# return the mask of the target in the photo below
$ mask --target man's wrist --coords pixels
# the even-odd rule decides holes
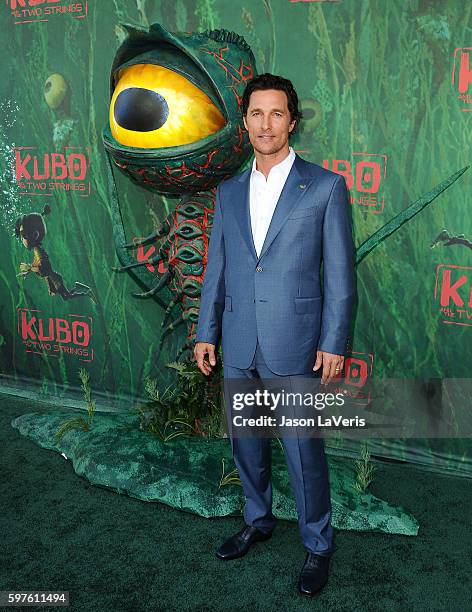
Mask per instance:
[[[204,343],[211,344],[215,346],[217,345],[218,341],[213,338],[209,337],[197,337],[194,341],[195,345],[197,343]]]

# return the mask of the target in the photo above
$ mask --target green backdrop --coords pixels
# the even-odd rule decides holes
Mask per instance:
[[[304,122],[292,145],[302,157],[345,174],[350,192],[356,245],[437,184],[470,163],[472,99],[468,65],[472,35],[472,5],[458,0],[341,0],[334,2],[275,0],[118,0],[72,3],[59,0],[30,7],[28,0],[1,6],[4,46],[0,126],[2,189],[0,292],[0,365],[3,390],[38,395],[63,406],[80,403],[79,367],[87,368],[98,410],[126,411],[133,402],[145,398],[144,379],[151,375],[163,387],[173,381],[175,372],[165,367],[179,349],[185,331],[171,335],[157,355],[163,309],[152,300],[137,300],[130,295],[138,288],[129,276],[112,272],[117,263],[112,235],[109,191],[101,132],[108,116],[110,66],[124,35],[120,21],[145,26],[157,21],[170,30],[195,31],[222,27],[243,35],[254,52],[259,72],[270,71],[291,78],[300,96]],[[363,364],[372,378],[468,378],[472,360],[468,347],[472,332],[468,302],[472,277],[472,219],[467,213],[471,177],[469,171],[371,254],[357,268],[359,298],[352,340],[352,364]],[[20,262],[31,262],[31,255],[15,236],[15,221],[23,214],[42,211],[45,204],[51,205],[44,244],[53,265],[70,288],[76,280],[91,287],[98,303],[84,297],[69,302],[48,294],[46,284],[36,276],[17,278]],[[371,453],[412,462],[434,470],[469,475],[472,470],[470,439],[370,440]],[[49,320],[84,321],[91,333],[86,356],[24,345],[21,316]],[[129,236],[143,236],[173,209],[177,201],[146,192],[116,173],[117,188]],[[83,155],[84,178],[33,179],[35,158],[39,175],[44,173],[45,156],[52,164],[55,153]],[[447,304],[440,304],[441,286],[465,278],[458,290],[465,304],[459,305],[452,290]],[[32,159],[25,165],[32,178],[18,180],[16,159],[24,161],[28,154]],[[466,238],[448,245],[439,237],[442,231]],[[339,450],[354,453],[358,444],[345,440]],[[64,102],[55,108],[56,99],[66,87]],[[348,376],[358,376],[354,365]]]

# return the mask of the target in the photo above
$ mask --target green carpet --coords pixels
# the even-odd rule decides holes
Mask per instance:
[[[148,503],[93,484],[76,474],[71,463],[56,452],[45,451],[10,426],[13,418],[33,411],[51,411],[49,407],[11,396],[3,396],[1,415],[2,456],[1,467],[2,506],[1,531],[3,535],[0,578],[0,590],[69,590],[72,610],[96,611],[187,610],[295,610],[314,609],[344,611],[411,610],[470,610],[472,539],[470,524],[470,504],[472,492],[469,480],[435,475],[400,465],[378,462],[371,493],[394,507],[399,506],[417,519],[420,526],[417,537],[380,533],[335,530],[336,551],[332,558],[329,583],[316,600],[303,599],[296,593],[296,581],[305,555],[296,523],[280,520],[271,540],[256,545],[245,558],[223,563],[214,557],[214,551],[222,541],[242,526],[241,517],[206,518],[159,503]]]

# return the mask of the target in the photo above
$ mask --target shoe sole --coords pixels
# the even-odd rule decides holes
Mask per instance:
[[[299,585],[298,584],[297,590],[300,595],[307,597],[314,597],[320,594],[321,592],[325,587],[328,581],[327,581],[316,591],[312,592],[312,593],[301,590]]]
[[[302,596],[311,598],[314,597],[315,597],[320,594],[323,588],[323,587],[317,591],[310,593],[303,591],[302,592],[299,588],[298,591],[298,593]]]

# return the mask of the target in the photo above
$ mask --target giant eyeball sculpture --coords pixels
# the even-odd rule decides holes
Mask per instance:
[[[113,94],[110,109],[110,125],[112,134],[116,140],[129,146],[142,148],[173,147],[196,142],[215,133],[226,124],[223,114],[207,95],[189,81],[175,72],[166,68],[150,64],[136,64],[123,70]],[[152,90],[148,87],[152,82]]]
[[[216,188],[221,181],[235,174],[253,153],[240,113],[241,99],[247,80],[256,74],[255,61],[249,46],[240,35],[224,30],[211,30],[199,33],[169,32],[161,24],[152,24],[148,30],[123,23],[128,36],[118,49],[111,69],[109,119],[102,136],[107,154],[115,247],[121,265],[116,271],[129,273],[144,291],[132,295],[141,298],[152,298],[166,309],[159,349],[166,337],[182,325],[186,325],[186,338],[175,358],[190,354],[198,320],[201,287],[205,271],[214,210]],[[112,169],[117,169],[137,185],[152,192],[177,198],[175,208],[154,232],[143,231],[144,239],[127,241]],[[132,250],[143,244],[151,256],[141,261],[131,258]]]

